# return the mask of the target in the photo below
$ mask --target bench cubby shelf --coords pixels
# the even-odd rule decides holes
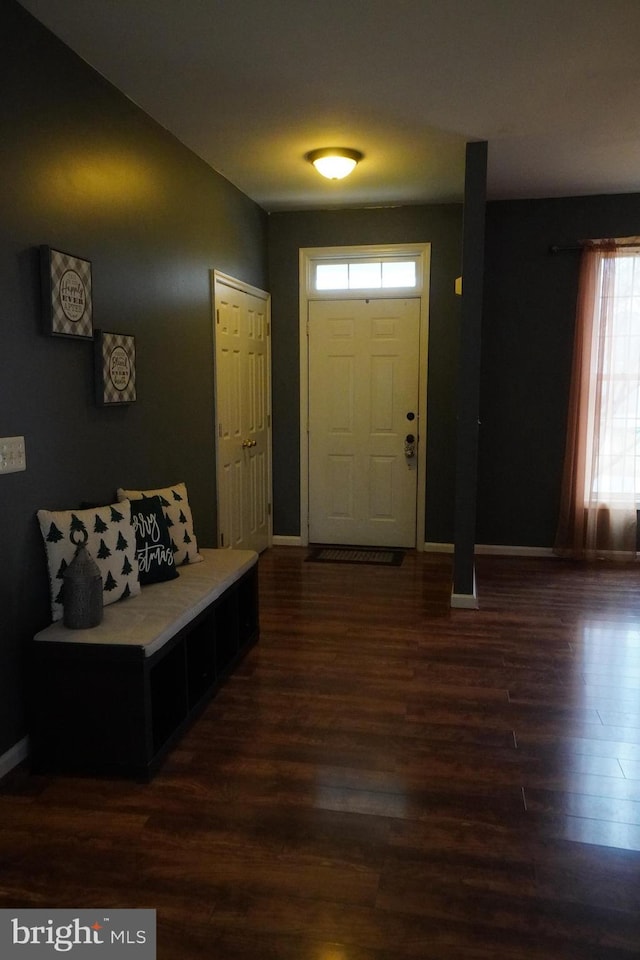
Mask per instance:
[[[77,642],[73,632],[55,624],[38,634],[31,646],[31,721],[30,742],[32,766],[35,772],[130,776],[149,780],[171,748],[259,636],[258,589],[258,564],[254,564],[178,629],[152,651],[132,642]],[[165,589],[178,581],[143,588],[142,594]],[[124,608],[130,603],[132,615],[138,596],[111,606]]]

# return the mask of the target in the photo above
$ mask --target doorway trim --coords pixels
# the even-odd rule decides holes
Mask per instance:
[[[308,330],[309,301],[321,299],[345,299],[349,297],[361,299],[420,298],[420,331],[418,435],[416,526],[416,550],[423,551],[425,547],[426,485],[428,332],[431,243],[426,243],[341,246],[300,248],[299,255],[300,433],[300,544],[307,547],[309,541],[309,442],[308,433],[309,411],[309,353]],[[314,267],[318,262],[384,258],[417,257],[417,287],[396,291],[383,289],[333,292],[317,291],[313,288]]]

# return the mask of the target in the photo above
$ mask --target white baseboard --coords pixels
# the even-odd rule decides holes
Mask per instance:
[[[556,558],[552,547],[536,547],[505,545],[475,544],[475,551],[476,555],[487,555],[540,558]],[[444,542],[431,542],[425,541],[423,545],[423,551],[429,553],[454,554],[454,543]],[[272,546],[304,546],[301,536],[282,536],[274,535],[272,539]]]
[[[25,737],[17,743],[0,757],[0,779],[12,770],[16,766],[27,758],[29,751],[28,737]]]
[[[479,602],[477,596],[475,594],[458,594],[452,592],[450,603],[451,608],[460,609],[476,610],[479,609]]]
[[[272,538],[272,546],[303,546],[302,538],[299,536],[282,536],[274,535]]]
[[[477,555],[511,556],[516,557],[547,558],[555,558],[555,555],[551,547],[535,547],[504,545],[494,545],[476,544],[475,551]]]
[[[471,594],[466,594],[456,593],[452,591],[450,603],[451,608],[458,609],[462,609],[475,610],[479,609],[479,604],[477,594],[476,576],[474,569],[473,574],[473,586]]]
[[[552,548],[503,545],[497,545],[475,544],[475,551],[476,555],[487,555],[504,556],[542,558],[556,558]],[[451,543],[425,542],[424,547],[424,552],[452,554],[455,546]]]

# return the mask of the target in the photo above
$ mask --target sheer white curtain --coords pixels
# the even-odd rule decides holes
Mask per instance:
[[[583,250],[579,288],[566,452],[560,517],[555,550],[560,555],[586,559],[603,557],[629,559],[635,556],[637,513],[640,497],[640,244],[610,240],[590,244]]]

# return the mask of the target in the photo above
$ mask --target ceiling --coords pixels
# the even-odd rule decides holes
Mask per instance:
[[[465,142],[488,140],[488,197],[497,199],[640,192],[640,0],[284,0],[21,0],[23,6],[160,124],[266,210],[388,205],[457,201],[462,199]],[[324,181],[303,158],[313,148],[337,145],[360,149],[366,157],[347,181]]]

